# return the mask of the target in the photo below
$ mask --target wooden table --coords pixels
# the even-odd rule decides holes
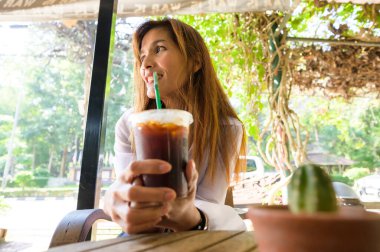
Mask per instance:
[[[151,234],[133,235],[129,237],[92,242],[83,242],[57,247],[47,250],[50,252],[61,252],[65,251],[69,252],[78,251],[121,251],[125,252],[138,251],[161,251],[165,252],[176,251],[182,252],[193,251],[212,251],[219,252],[230,251],[234,252],[251,251],[258,251],[256,243],[254,239],[253,232],[227,231],[189,231],[185,232],[160,234]]]

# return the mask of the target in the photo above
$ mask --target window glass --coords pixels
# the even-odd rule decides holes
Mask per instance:
[[[59,22],[33,23],[0,23],[0,170],[2,186],[0,194],[0,228],[8,228],[7,239],[16,250],[31,248],[37,251],[46,250],[55,228],[64,215],[76,208],[77,197],[83,146],[83,139],[96,32],[96,20],[68,20]],[[279,172],[265,161],[257,149],[257,138],[263,130],[270,113],[263,65],[267,63],[258,35],[243,29],[244,21],[251,22],[255,17],[232,14],[211,14],[206,15],[178,17],[196,28],[204,38],[209,49],[220,80],[246,128],[248,137],[247,170],[251,175],[243,177],[234,187],[234,204],[242,206],[262,203],[273,185],[279,181]],[[376,202],[380,200],[379,176],[380,158],[379,149],[380,143],[379,134],[380,105],[378,99],[369,97],[354,97],[350,100],[332,99],[293,89],[289,105],[298,115],[302,128],[301,139],[309,132],[309,140],[305,150],[309,159],[319,162],[335,182],[345,183],[365,202]],[[119,18],[117,22],[114,54],[110,92],[108,99],[106,133],[99,199],[101,208],[104,192],[116,177],[113,168],[114,154],[113,150],[115,124],[124,111],[132,105],[132,93],[133,59],[131,47],[131,34],[143,18]],[[116,224],[102,222],[97,224],[96,239],[115,237],[121,230]],[[296,28],[288,26],[293,36],[297,35]],[[267,145],[264,154],[271,151],[272,145]],[[252,64],[256,60],[265,60],[260,63]]]
[[[4,187],[0,194],[0,218],[1,228],[5,227],[8,231],[6,240],[17,250],[27,248],[39,251],[47,249],[54,230],[64,215],[76,209],[85,124],[97,24],[92,20],[69,20],[60,22],[28,23],[5,23],[0,26],[0,53],[0,129],[0,163],[1,181]],[[115,44],[110,93],[108,100],[106,135],[104,151],[104,162],[101,172],[101,196],[114,179],[113,160],[114,128],[117,120],[127,108],[131,106],[131,81],[133,61],[131,47],[131,35],[135,26],[143,19],[139,18],[117,19]],[[121,231],[110,224],[99,223],[96,238],[102,239]]]
[[[82,23],[74,21],[70,22],[26,23],[3,23],[0,28],[1,37],[0,46],[0,90],[1,95],[0,104],[1,126],[0,168],[2,180],[1,201],[1,228],[8,228],[6,239],[15,251],[27,248],[37,251],[46,250],[55,228],[64,215],[76,208],[81,151],[83,136],[86,87],[88,79],[86,74],[91,63],[88,59],[92,52],[93,42],[89,38],[94,36],[95,28],[94,22],[88,26]],[[79,33],[79,28],[83,28],[84,33]]]

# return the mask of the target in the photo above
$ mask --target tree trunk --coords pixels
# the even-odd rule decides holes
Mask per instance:
[[[33,144],[33,148],[32,159],[32,171],[36,170],[35,169],[36,163],[36,149],[35,144]]]
[[[337,166],[339,167],[339,174],[342,175],[344,171],[344,166],[342,165]]]
[[[328,171],[328,174],[331,175],[332,173],[332,167],[330,166],[327,167]]]
[[[16,157],[12,156],[10,167],[10,174],[12,178],[15,176],[15,158]]]
[[[315,125],[315,126],[314,130],[316,143],[319,144],[319,136],[318,125]]]
[[[19,115],[20,107],[23,95],[23,94],[22,90],[18,95],[17,99],[17,103],[15,112],[12,130],[10,138],[8,143],[7,154],[7,158],[4,170],[3,172],[2,189],[3,190],[5,189],[7,182],[9,171],[11,169],[13,157],[14,139],[16,135],[17,128]]]
[[[49,175],[52,175],[52,166],[54,155],[54,151],[51,149],[49,153],[49,161],[47,169],[48,169]]]
[[[64,177],[65,173],[66,162],[67,156],[67,146],[65,146],[64,149],[62,156],[60,170],[59,177]]]
[[[79,160],[79,151],[80,153],[79,147],[80,143],[79,142],[79,138],[77,134],[75,136],[75,146],[73,158],[73,166],[76,167]]]

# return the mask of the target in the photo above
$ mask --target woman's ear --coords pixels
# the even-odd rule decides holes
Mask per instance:
[[[192,73],[196,73],[201,67],[202,66],[201,61],[199,56],[195,56],[197,57],[194,57],[193,62]]]

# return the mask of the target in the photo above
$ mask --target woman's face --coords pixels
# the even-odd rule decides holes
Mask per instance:
[[[163,100],[171,95],[170,94],[176,91],[185,83],[186,69],[186,63],[184,58],[179,49],[171,38],[168,31],[164,28],[155,28],[146,33],[142,40],[140,52],[140,62],[141,60],[140,74],[147,88],[147,96],[152,99],[155,99],[154,85],[153,72],[157,72],[160,95]]]

